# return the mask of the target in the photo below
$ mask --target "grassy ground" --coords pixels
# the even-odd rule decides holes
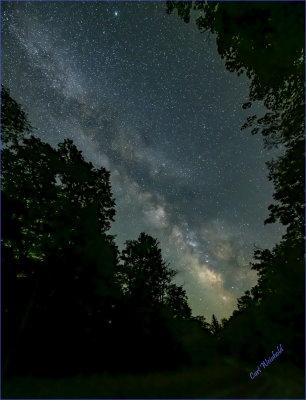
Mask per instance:
[[[232,398],[237,399],[305,399],[304,372],[288,364],[274,363],[264,370],[255,379],[251,380],[249,374],[250,369],[245,365],[234,363],[229,360],[222,360],[204,368],[176,372],[154,373],[143,375],[130,375],[126,374],[115,376],[106,375],[78,376],[73,378],[65,379],[17,378],[2,381],[2,398],[7,399],[11,398],[18,399],[33,398],[48,399],[63,398],[70,399],[79,398],[96,399],[109,398],[173,398],[228,399]],[[257,366],[250,370],[255,371]]]

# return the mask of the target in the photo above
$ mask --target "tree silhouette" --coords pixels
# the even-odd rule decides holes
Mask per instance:
[[[164,306],[176,317],[191,318],[191,311],[188,305],[187,300],[186,293],[184,289],[171,282],[177,272],[172,269],[163,261],[160,248],[159,249],[157,240],[142,232],[137,241],[126,241],[126,247],[122,252],[121,259],[123,263],[121,270],[121,280],[124,293],[135,302],[142,302],[145,304]]]
[[[123,261],[122,272],[122,282],[125,293],[130,296],[142,300],[146,299],[153,303],[163,304],[166,296],[166,290],[175,274],[174,270],[170,269],[162,259],[160,248],[159,250],[157,240],[148,235],[141,233],[137,241],[126,241],[126,248],[122,251],[121,260]]]
[[[119,253],[113,237],[107,233],[115,213],[108,172],[103,168],[97,169],[83,158],[82,154],[69,139],[54,148],[32,135],[32,129],[22,108],[10,96],[8,90],[2,88],[2,101],[3,129],[7,137],[2,152],[2,192],[4,228],[2,234],[2,278],[6,284],[3,290],[3,338],[6,344],[2,359],[4,375],[25,374],[60,376],[82,372],[116,371],[120,370],[141,371],[164,368],[174,368],[186,360],[188,349],[184,348],[181,337],[176,334],[174,322],[189,321],[191,314],[185,290],[172,282],[175,272],[163,261],[157,240],[142,232],[137,241],[128,241],[119,266]],[[124,358],[118,367],[117,358]]]
[[[221,329],[221,326],[215,315],[213,313],[212,317],[212,321],[210,325],[210,329],[213,334],[215,335],[219,333]]]
[[[172,2],[167,4],[169,12],[176,9],[186,23],[193,7],[201,14],[197,21],[200,30],[209,30],[216,34],[218,50],[228,69],[239,74],[246,73],[251,80],[249,99],[242,107],[247,110],[255,100],[263,100],[268,112],[264,117],[250,116],[242,128],[251,127],[253,133],[261,132],[266,146],[281,146],[284,151],[282,156],[268,163],[269,178],[275,185],[274,204],[269,207],[270,214],[265,223],[280,222],[287,227],[286,234],[272,250],[256,249],[252,267],[258,274],[258,283],[240,298],[232,316],[219,322],[214,314],[210,325],[203,316],[192,317],[185,290],[172,282],[176,272],[163,261],[157,240],[142,232],[137,240],[128,241],[120,257],[114,237],[107,233],[116,213],[107,171],[103,168],[98,169],[86,161],[70,139],[54,148],[31,135],[33,131],[26,114],[5,88],[1,90],[2,136],[2,283],[2,363],[4,375],[34,375],[53,376],[106,371],[115,372],[141,372],[190,366],[201,367],[219,355],[235,357],[240,361],[258,362],[258,355],[268,355],[278,342],[285,348],[285,360],[304,368],[304,277],[304,125],[304,20],[301,2],[239,4],[223,2]]]
[[[298,232],[304,236],[304,146],[304,133],[305,129],[304,112],[305,105],[304,96],[304,58],[305,50],[304,35],[305,27],[303,2],[283,2],[279,3],[263,2],[252,3],[252,7],[247,3],[223,2],[178,2],[167,2],[167,13],[177,10],[179,15],[185,22],[189,22],[191,10],[197,10],[200,14],[196,21],[198,28],[202,31],[209,31],[215,34],[219,53],[224,60],[227,70],[240,74],[245,73],[251,80],[249,100],[242,108],[250,108],[253,101],[262,100],[269,111],[264,117],[259,118],[255,115],[248,117],[243,129],[253,126],[252,133],[262,132],[267,147],[282,145],[286,152],[279,159],[268,162],[269,178],[274,183],[275,191],[273,196],[277,203],[269,206],[270,215],[266,223],[279,221],[288,227],[288,235]]]
[[[272,3],[268,2],[252,3],[242,3],[215,1],[210,2],[198,1],[194,2],[178,1],[167,1],[167,12],[170,13],[176,10],[178,14],[185,22],[189,22],[192,9],[196,11],[196,24],[201,32],[209,31],[215,35],[219,54],[224,59],[228,70],[239,74],[246,73],[251,79],[251,93],[254,100],[263,98],[271,89],[276,90],[283,86],[283,82],[291,79],[292,74],[303,79],[304,75],[303,57],[304,39],[304,4],[300,2],[294,2]]]
[[[82,337],[84,341],[91,330],[93,333],[95,323],[106,328],[112,312],[112,305],[120,295],[120,289],[116,282],[117,249],[112,236],[106,234],[115,213],[109,180],[109,172],[103,168],[97,169],[86,161],[70,140],[66,140],[55,149],[33,136],[28,137],[31,130],[26,115],[21,108],[10,96],[8,90],[2,88],[2,129],[5,135],[5,143],[1,151],[2,173],[2,195],[3,207],[2,216],[4,223],[2,231],[2,277],[6,284],[3,292],[4,320],[5,326],[4,335],[8,345],[4,356],[6,370],[12,356],[19,359],[30,359],[26,366],[24,360],[23,368],[34,368],[40,355],[44,357],[49,348],[49,360],[42,363],[53,369],[57,354],[66,346],[66,361],[71,366],[77,357],[72,347]],[[43,336],[50,339],[50,345],[41,349]],[[60,325],[62,334],[57,334]],[[65,361],[60,364],[65,369]],[[79,333],[73,335],[73,329]]]
[[[191,317],[191,310],[188,303],[186,292],[182,287],[175,284],[170,284],[167,289],[164,302],[165,306],[169,309],[171,313],[175,318],[190,319]]]
[[[198,323],[201,327],[202,328],[207,331],[211,330],[210,329],[210,324],[207,322],[205,317],[201,315],[196,316],[192,317],[192,320]]]
[[[28,121],[28,117],[26,113],[22,110],[21,106],[11,97],[8,89],[1,85],[1,137],[2,147],[9,145],[17,144],[19,139],[23,139],[26,135],[30,133],[33,129]]]

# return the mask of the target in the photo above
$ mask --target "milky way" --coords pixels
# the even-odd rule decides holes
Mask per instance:
[[[217,52],[214,35],[199,33],[193,23],[185,24],[175,15],[166,15],[164,2],[3,2],[2,7],[2,83],[10,89],[13,97],[23,105],[38,136],[53,145],[67,137],[72,138],[87,159],[110,170],[112,187],[116,203],[116,220],[111,229],[121,249],[126,240],[136,239],[142,231],[158,238],[164,259],[178,272],[176,282],[184,285],[194,314],[203,314],[210,319],[212,312],[219,318],[230,315],[236,304],[236,298],[256,283],[256,276],[249,266],[254,246],[265,247],[273,245],[281,235],[279,226],[264,226],[263,222],[268,216],[267,207],[272,201],[272,184],[268,181],[265,163],[273,155],[263,148],[262,139],[240,129],[250,111],[240,108],[248,99],[249,79],[228,72]],[[258,114],[265,112],[260,103],[253,107]]]

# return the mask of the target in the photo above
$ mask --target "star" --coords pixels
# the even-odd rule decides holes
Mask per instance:
[[[192,25],[185,25],[166,14],[163,2],[123,2],[110,6],[108,2],[99,1],[84,6],[82,2],[31,2],[4,2],[2,12],[3,38],[2,49],[4,56],[2,66],[3,80],[20,103],[26,105],[31,114],[30,121],[38,137],[54,146],[68,137],[73,140],[88,160],[109,170],[116,207],[116,219],[111,228],[111,234],[117,235],[117,245],[122,251],[125,241],[138,237],[140,232],[146,232],[159,240],[163,257],[166,253],[170,265],[178,270],[178,279],[186,279],[186,290],[193,312],[201,315],[204,303],[209,315],[213,313],[221,317],[229,315],[235,305],[229,301],[219,303],[214,299],[235,297],[236,287],[228,285],[236,280],[240,289],[249,289],[255,281],[255,275],[245,275],[242,259],[251,260],[253,243],[264,246],[276,241],[281,233],[277,227],[268,237],[262,223],[266,217],[266,206],[272,202],[270,184],[263,169],[269,157],[268,150],[263,148],[260,137],[249,136],[240,130],[244,117],[239,111],[244,102],[249,83],[226,71],[215,47],[207,46],[207,41],[198,35],[191,41]],[[206,279],[200,281],[193,271],[201,271]],[[63,24],[63,15],[72,16]]]

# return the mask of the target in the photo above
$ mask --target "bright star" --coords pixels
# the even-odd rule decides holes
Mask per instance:
[[[116,16],[118,16],[119,12],[118,14],[118,11],[115,11],[114,14]]]

